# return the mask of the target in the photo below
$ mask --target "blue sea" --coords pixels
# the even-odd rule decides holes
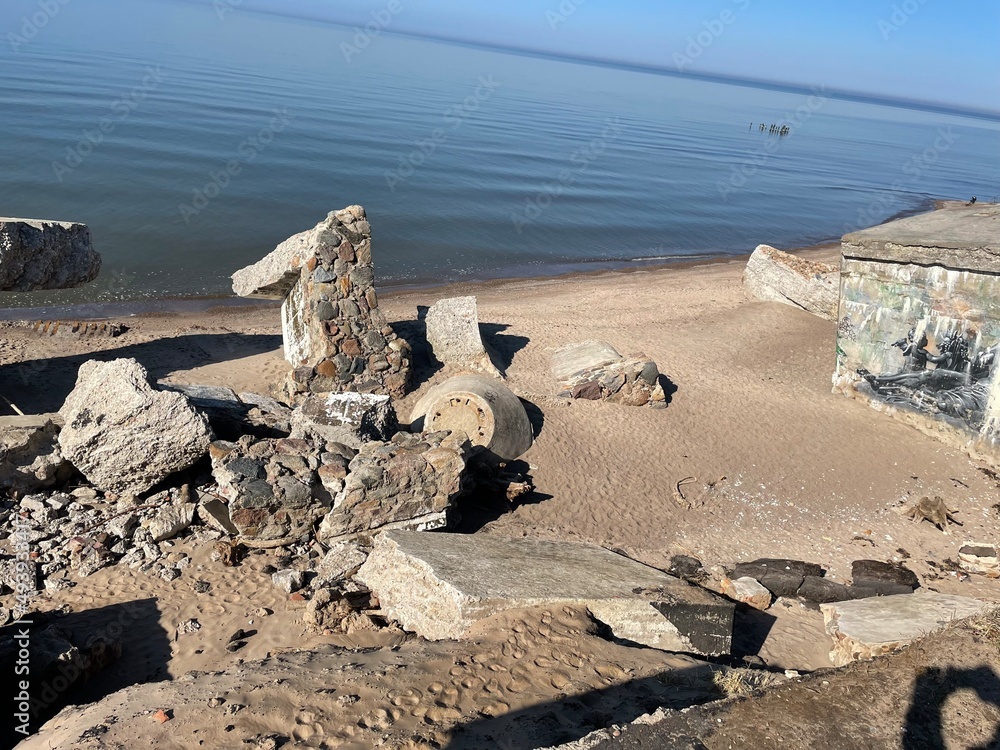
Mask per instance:
[[[10,0],[0,19],[0,215],[86,222],[105,261],[100,280],[84,289],[4,296],[7,306],[230,295],[229,276],[339,207],[364,204],[373,227],[376,270],[381,284],[419,284],[560,273],[686,258],[747,254],[761,241],[788,248],[834,239],[847,231],[930,206],[935,198],[990,199],[1000,192],[1000,122],[987,116],[850,98],[825,90],[752,85],[461,45],[335,25],[249,12],[232,0],[202,6],[178,0],[54,0],[50,4]],[[788,135],[771,134],[771,124],[788,125]]]

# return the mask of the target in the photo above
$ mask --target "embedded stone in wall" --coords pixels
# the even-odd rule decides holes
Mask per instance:
[[[445,365],[450,365],[458,368],[474,370],[495,377],[504,377],[493,362],[483,343],[480,332],[476,296],[465,296],[440,300],[430,307],[426,316],[426,335],[435,358]]]
[[[552,356],[552,371],[554,376],[564,386],[560,396],[577,399],[606,401],[634,406],[650,405],[663,406],[665,402],[665,395],[659,380],[660,374],[656,363],[642,355],[626,358],[608,343],[600,341],[588,341],[559,348]]]
[[[465,437],[444,432],[416,435],[400,432],[389,443],[373,442],[365,444],[349,464],[342,492],[337,496],[333,508],[322,521],[318,536],[326,545],[384,528],[402,528],[420,530],[440,528],[448,524],[448,514],[462,490],[462,475],[465,469],[466,449]]]
[[[1000,206],[979,204],[971,206],[953,206],[845,235],[842,242],[841,288],[834,390],[866,401],[876,408],[953,445],[964,448],[995,465],[1000,465],[1000,396],[996,377],[1000,348],[1000,311],[994,301],[1000,297]]]
[[[824,263],[810,261],[782,251],[768,245],[761,244],[755,250],[748,261],[743,278],[744,289],[750,295],[760,300],[777,302],[798,308],[829,320],[835,320],[837,315],[839,274],[835,266]]]
[[[294,368],[285,387],[290,397],[299,398],[306,394],[352,391],[400,396],[406,392],[411,368],[411,351],[407,342],[397,336],[381,312],[375,288],[372,260],[371,229],[363,207],[353,206],[332,213],[312,229],[289,238],[261,261],[232,275],[234,292],[242,296],[282,299],[282,327],[286,358]]]

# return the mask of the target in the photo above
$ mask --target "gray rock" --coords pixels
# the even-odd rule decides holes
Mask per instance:
[[[156,514],[149,522],[147,527],[155,543],[171,539],[185,530],[193,523],[196,506],[192,503],[185,503],[177,505],[166,505],[156,510]]]
[[[93,248],[89,228],[84,224],[43,220],[0,218],[0,291],[26,291],[71,288],[91,282],[98,276],[101,266],[101,257]]]
[[[830,655],[835,666],[842,666],[856,660],[867,659],[896,650],[952,621],[982,613],[996,605],[967,597],[931,593],[885,596],[819,605],[824,615],[826,631],[834,640],[834,648]]]
[[[272,574],[272,583],[278,588],[287,594],[291,594],[299,590],[304,586],[305,580],[305,575],[303,571],[288,569],[284,569],[276,572]]]
[[[71,468],[65,460],[58,444],[59,424],[63,421],[58,414],[0,417],[0,488],[23,492],[51,486],[71,473]]]
[[[441,363],[463,369],[476,371],[494,377],[504,377],[495,365],[485,347],[480,333],[476,296],[441,299],[430,307],[426,316],[426,336],[435,357]]]
[[[104,491],[138,495],[173,473],[188,468],[207,452],[212,436],[208,421],[191,406],[182,394],[156,391],[150,384],[147,371],[135,359],[120,359],[109,362],[87,361],[80,368],[76,385],[59,412],[66,422],[59,435],[59,443],[64,455],[92,484]]]
[[[228,506],[217,498],[207,495],[201,495],[198,507],[198,516],[206,526],[226,534],[234,536],[239,535],[239,530],[231,520]]]
[[[384,612],[408,629],[432,640],[463,638],[473,623],[507,609],[546,605],[585,606],[618,637],[660,649],[711,655],[729,653],[735,605],[712,594],[635,561],[591,545],[530,539],[506,539],[485,535],[430,534],[390,530],[377,537],[371,555],[355,576],[377,596]]]
[[[478,375],[462,375],[451,378],[432,388],[417,402],[411,414],[411,429],[433,432],[444,430],[465,434],[473,446],[479,447],[498,460],[510,461],[525,453],[533,443],[532,426],[522,403],[503,383],[489,377]]]
[[[839,270],[828,264],[805,260],[767,245],[759,245],[752,254],[744,272],[743,285],[746,292],[751,296],[764,301],[778,302],[801,309],[828,320],[836,320],[839,301]]]
[[[317,568],[316,575],[311,584],[314,589],[330,587],[353,575],[367,558],[368,552],[359,545],[352,542],[342,542],[331,546]]]

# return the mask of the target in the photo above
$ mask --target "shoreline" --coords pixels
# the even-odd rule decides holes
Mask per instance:
[[[592,260],[548,264],[551,269],[563,267],[570,269],[563,272],[480,278],[439,282],[377,282],[381,296],[387,299],[411,293],[438,292],[445,296],[459,296],[493,289],[510,284],[567,281],[582,278],[598,278],[604,275],[629,275],[639,272],[658,272],[737,262],[746,262],[753,250],[743,253],[726,253],[620,260]],[[198,313],[215,314],[239,309],[277,307],[279,302],[219,294],[187,297],[165,297],[107,302],[88,302],[30,307],[0,307],[0,323],[46,320],[75,320],[98,321],[120,318],[168,316]],[[840,249],[841,238],[831,238],[813,244],[791,248],[779,248],[796,255],[822,256]],[[919,206],[899,212],[885,219],[882,224],[962,202],[944,199],[928,199]]]

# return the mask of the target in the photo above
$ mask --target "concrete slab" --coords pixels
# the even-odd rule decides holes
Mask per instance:
[[[493,362],[482,340],[480,331],[476,296],[465,296],[440,300],[430,307],[426,316],[426,335],[435,357],[443,364],[476,371],[495,377],[503,378],[502,374]]]
[[[952,206],[898,220],[845,235],[842,241],[843,257],[927,265],[935,265],[958,269],[994,273],[1000,273],[1000,204],[975,204],[971,206]]]
[[[391,531],[377,537],[372,553],[355,577],[375,592],[384,611],[407,629],[433,640],[462,638],[475,622],[507,609],[546,605],[585,605],[595,618],[607,625],[617,637],[664,650],[711,655],[725,654],[730,651],[734,605],[711,593],[635,561],[596,546],[527,538],[509,539],[490,536]]]
[[[834,649],[831,653],[831,659],[837,667],[857,660],[866,659],[896,650],[955,620],[979,614],[997,605],[966,597],[931,593],[886,596],[820,605],[825,620],[826,632],[834,638]]]

